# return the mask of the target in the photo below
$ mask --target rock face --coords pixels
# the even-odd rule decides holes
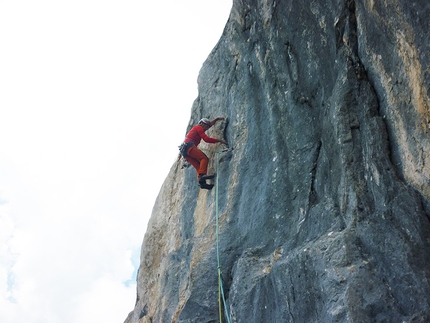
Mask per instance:
[[[189,128],[202,117],[226,116],[227,120],[208,131],[210,136],[224,136],[234,148],[233,152],[220,155],[218,174],[219,245],[222,274],[231,322],[358,322],[430,322],[430,113],[429,102],[430,78],[430,4],[429,0],[351,1],[235,0],[223,35],[203,66],[199,76],[199,94],[193,106]],[[182,170],[180,162],[174,164],[160,192],[143,242],[135,308],[126,319],[126,323],[171,322],[218,322],[218,294],[215,222],[216,191],[199,190],[194,169]],[[213,172],[218,154],[208,152]]]

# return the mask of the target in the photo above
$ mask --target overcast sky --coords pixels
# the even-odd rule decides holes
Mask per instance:
[[[197,78],[200,67],[221,36],[231,8],[232,0],[170,0],[158,1],[136,0],[0,0],[0,323],[122,323],[134,306],[136,295],[135,277],[144,233],[156,196],[178,153],[177,147],[183,139],[190,116],[192,103],[197,96]]]

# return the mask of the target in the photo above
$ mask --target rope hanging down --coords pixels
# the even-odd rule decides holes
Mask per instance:
[[[230,319],[224,293],[222,282],[220,259],[219,244],[219,218],[218,203],[219,191],[218,189],[219,161],[221,153],[231,151],[233,148],[217,151],[216,166],[216,174],[217,172],[216,181],[216,205],[215,203],[216,211],[216,241],[217,257],[218,279],[218,293],[219,313],[219,317],[220,323],[222,323],[222,306],[224,306],[225,313],[228,323],[230,323]]]

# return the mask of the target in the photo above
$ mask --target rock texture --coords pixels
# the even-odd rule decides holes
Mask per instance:
[[[201,117],[226,116],[228,121],[211,129],[213,136],[224,135],[235,149],[221,156],[218,172],[221,265],[231,322],[430,322],[430,114],[429,101],[430,79],[430,2],[426,0],[315,0],[311,1],[275,0],[234,0],[230,17],[220,40],[202,67],[199,77],[199,94],[193,106],[189,128]],[[135,308],[126,319],[126,323],[173,322],[218,322],[218,300],[215,219],[215,191],[199,190],[193,168],[182,170],[179,162],[174,164],[160,192],[143,242]],[[215,153],[209,152],[214,170]]]

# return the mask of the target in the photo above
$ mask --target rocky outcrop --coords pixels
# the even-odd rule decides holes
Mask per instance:
[[[189,127],[202,117],[226,116],[228,121],[210,130],[213,136],[223,135],[234,148],[233,152],[220,155],[218,173],[221,264],[227,302],[232,322],[430,322],[430,137],[429,82],[430,4],[427,0],[349,1],[235,0],[222,37],[202,67],[199,77],[199,95],[193,105]],[[193,168],[182,170],[179,162],[174,164],[160,192],[143,242],[135,308],[126,319],[126,323],[171,322],[218,322],[218,298],[215,217],[215,191],[199,190]],[[212,171],[217,155],[210,151]]]

